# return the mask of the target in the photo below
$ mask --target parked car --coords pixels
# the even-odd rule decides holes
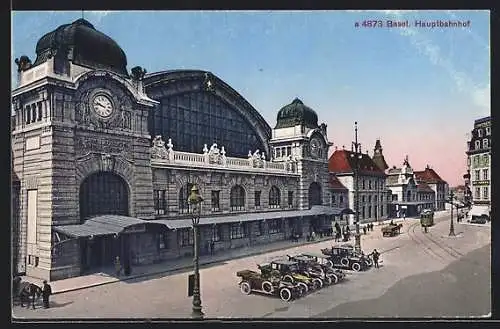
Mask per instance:
[[[350,253],[348,249],[341,247],[335,247],[327,248],[321,250],[322,254],[326,256],[333,264],[333,266],[337,268],[350,269],[356,272],[366,270],[368,267],[366,260],[367,257],[361,255],[357,255]]]
[[[301,273],[298,263],[281,257],[273,260],[269,264],[269,266],[272,271],[276,271],[280,275],[282,280],[286,281],[300,285],[305,288],[306,293],[310,291],[319,289],[322,287],[322,283],[320,279],[311,277],[311,276]]]
[[[373,264],[373,262],[370,256],[371,255],[366,255],[363,251],[359,252],[356,251],[355,247],[351,244],[342,244],[338,246],[341,248],[345,248],[351,256],[362,258],[363,258],[367,265],[367,266],[371,267]]]
[[[481,224],[485,224],[487,222],[488,216],[486,215],[483,215],[479,216],[472,216],[471,220],[469,221],[472,223]]]
[[[332,284],[336,284],[341,281],[345,279],[346,275],[344,271],[333,267],[333,264],[331,260],[327,259],[324,255],[320,254],[308,253],[303,253],[298,256],[301,256],[307,258],[311,261],[317,264],[322,268],[326,275],[332,277]]]
[[[288,302],[293,299],[299,298],[302,294],[302,289],[296,284],[280,280],[280,277],[265,277],[260,273],[250,270],[237,271],[236,275],[241,278],[239,285],[242,293],[248,295],[253,292],[258,292],[270,295],[280,296],[281,300]]]

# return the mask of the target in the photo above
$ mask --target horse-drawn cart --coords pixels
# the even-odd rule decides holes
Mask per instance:
[[[397,235],[400,234],[401,229],[403,225],[401,224],[390,224],[381,228],[381,230],[383,237],[392,237]]]

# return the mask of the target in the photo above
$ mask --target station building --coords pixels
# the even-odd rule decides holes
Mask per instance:
[[[175,70],[146,74],[145,70],[137,66],[128,71],[125,52],[110,37],[98,31],[86,20],[80,19],[41,36],[36,46],[36,58],[33,64],[27,55],[17,59],[19,85],[12,93],[12,220],[13,258],[14,272],[50,280],[78,276],[111,265],[115,257],[128,258],[133,265],[153,263],[191,255],[193,251],[192,213],[187,200],[191,188],[195,183],[204,199],[201,218],[201,253],[207,253],[209,242],[213,242],[216,251],[287,239],[294,233],[306,235],[330,226],[333,219],[341,215],[344,209],[331,203],[328,151],[331,146],[325,124],[318,124],[318,115],[297,98],[278,111],[276,125],[272,129],[255,108],[234,89],[211,72],[196,70]]]

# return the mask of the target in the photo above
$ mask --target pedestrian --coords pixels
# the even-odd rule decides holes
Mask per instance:
[[[372,256],[375,268],[379,268],[379,262],[378,264],[380,254],[379,253],[375,248],[372,253]]]
[[[44,309],[45,308],[49,308],[49,298],[52,293],[51,287],[47,282],[45,279],[43,282],[42,294],[43,304]]]
[[[373,231],[374,224],[372,222],[370,225],[370,231]]]
[[[363,234],[366,235],[367,231],[367,230],[366,226],[363,226],[362,231],[363,229]]]
[[[118,256],[116,256],[114,263],[115,268],[116,276],[119,277],[121,272],[122,266],[121,267],[120,257]]]
[[[210,252],[212,256],[214,253],[214,249],[215,245],[214,241],[211,241],[210,244]]]
[[[124,261],[124,273],[127,277],[128,276],[131,274],[130,254],[128,257],[126,254]]]
[[[316,239],[316,235],[314,231],[312,231],[311,238],[312,241],[315,241]]]

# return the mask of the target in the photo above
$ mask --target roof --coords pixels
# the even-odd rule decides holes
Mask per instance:
[[[204,217],[200,218],[199,225],[211,225],[227,223],[234,223],[285,218],[305,216],[326,215],[340,215],[344,209],[325,206],[317,205],[305,210],[270,211],[266,212],[252,213],[247,213],[234,215],[224,216]],[[191,219],[167,219],[163,220],[159,219],[152,222],[166,225],[170,229],[178,229],[191,227],[192,223]]]
[[[426,183],[422,182],[420,182],[419,184],[418,182],[417,188],[418,192],[434,192]]]
[[[402,170],[401,168],[396,168],[394,167],[388,170],[388,174],[400,174]]]
[[[329,177],[329,188],[332,189],[339,190],[348,191],[348,190],[338,179],[334,174],[330,174]]]
[[[355,161],[354,152],[346,150],[336,150],[330,157],[328,162],[328,166],[330,173],[353,173],[355,166]],[[358,161],[359,165],[359,173],[363,175],[368,175],[385,176],[384,171],[379,168],[373,161],[368,154],[360,153],[361,157]]]
[[[386,185],[389,186],[397,185],[399,184],[398,181],[398,176],[394,175],[389,175],[391,176],[387,176],[386,181]]]
[[[482,118],[481,118],[474,121],[474,124],[478,124],[486,122],[491,121],[491,116],[486,117]]]
[[[88,219],[83,224],[69,225],[55,226],[54,230],[69,236],[76,237],[101,236],[102,235],[118,234],[128,227],[135,225],[151,223],[152,222],[132,217],[116,215],[103,215]]]
[[[416,177],[417,181],[421,182],[430,183],[445,183],[445,181],[431,168],[427,166],[425,170],[423,171],[415,171],[414,173]]]
[[[280,109],[277,115],[277,123],[275,129],[281,128],[292,127],[298,125],[302,125],[306,126],[310,128],[318,128],[318,117],[315,111],[309,107],[305,105],[300,99],[296,98],[290,103],[284,106]]]

